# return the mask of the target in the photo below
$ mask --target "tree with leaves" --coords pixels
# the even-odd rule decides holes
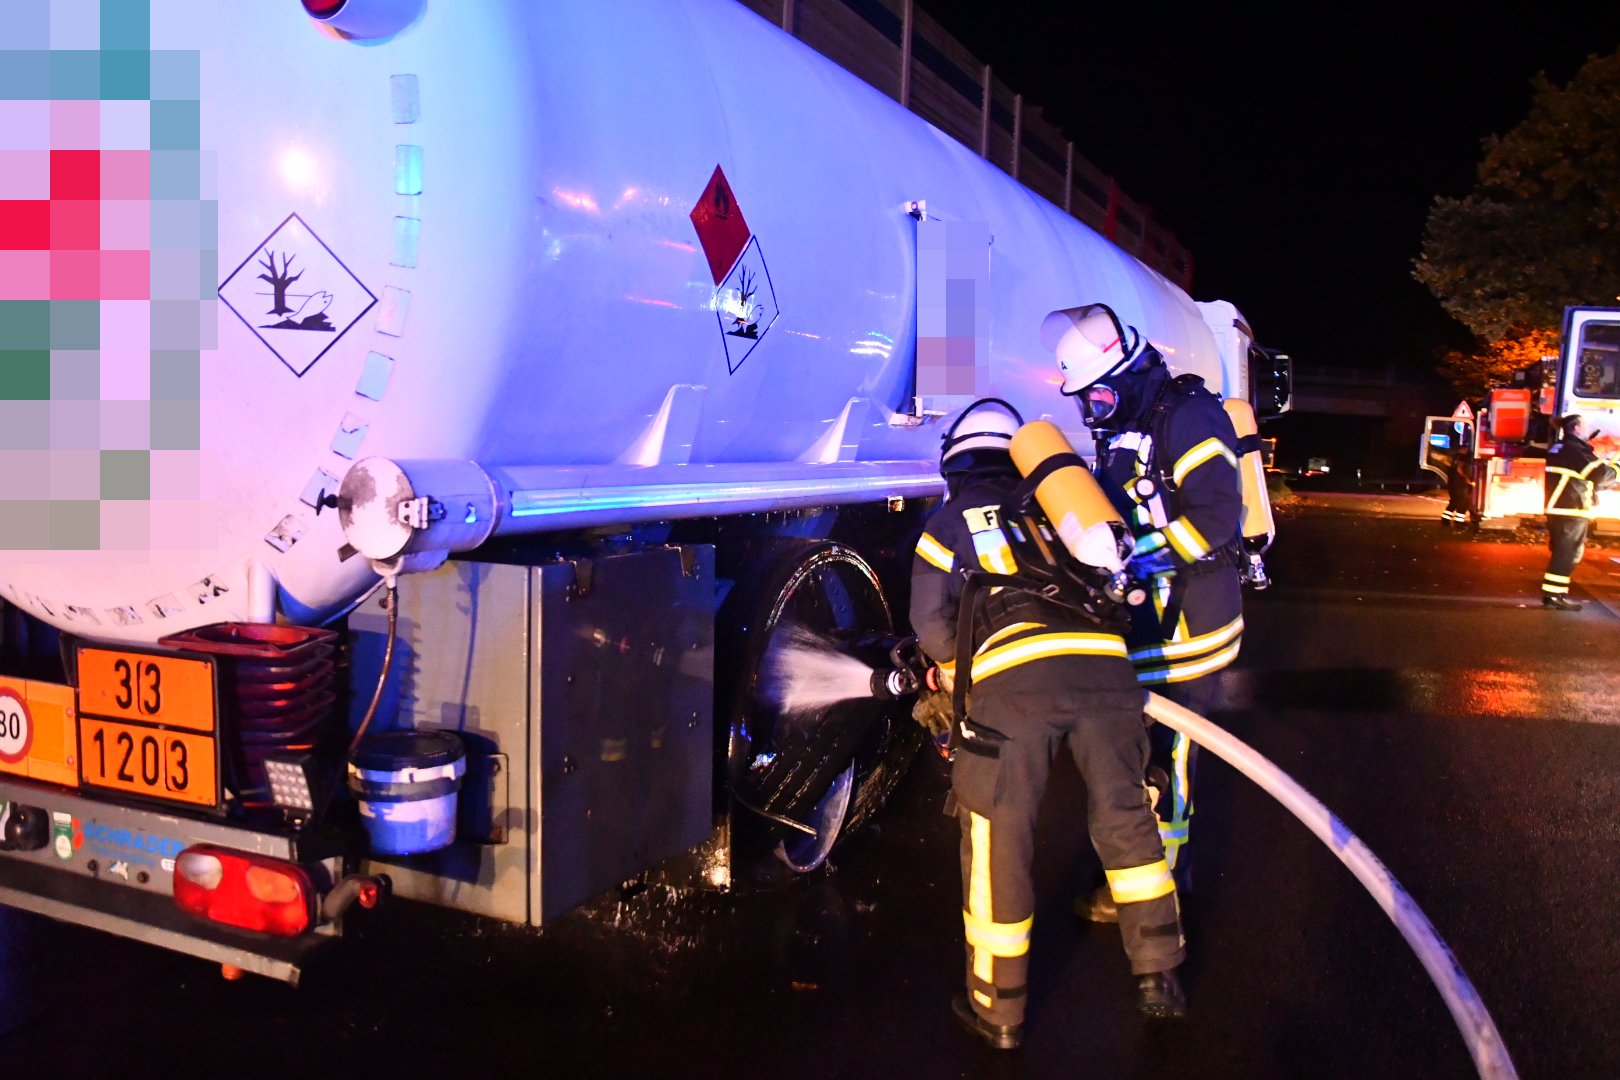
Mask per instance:
[[[1442,359],[1442,368],[1465,392],[1483,389],[1482,383],[1553,351],[1566,305],[1614,305],[1620,298],[1620,53],[1590,58],[1562,89],[1540,74],[1532,82],[1535,96],[1528,117],[1505,136],[1487,138],[1475,190],[1461,198],[1437,197],[1430,211],[1414,276],[1435,295],[1446,311],[1473,331],[1482,344],[1473,354],[1453,353]]]

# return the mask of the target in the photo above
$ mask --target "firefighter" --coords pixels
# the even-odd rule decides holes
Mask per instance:
[[[1579,611],[1584,605],[1568,596],[1574,567],[1582,560],[1590,523],[1594,515],[1595,489],[1613,487],[1620,478],[1620,472],[1598,456],[1585,437],[1584,423],[1580,415],[1570,414],[1560,420],[1561,439],[1549,448],[1545,471],[1547,525],[1551,555],[1541,586],[1542,605],[1548,610]]]
[[[1218,672],[1237,658],[1243,629],[1240,572],[1242,507],[1236,432],[1218,397],[1195,375],[1172,376],[1161,354],[1133,327],[1125,326],[1106,304],[1094,304],[1051,312],[1042,325],[1042,342],[1056,354],[1064,394],[1076,397],[1084,423],[1097,441],[1097,477],[1136,536],[1132,566],[1151,582],[1151,601],[1133,609],[1128,645],[1138,680],[1146,687],[1204,716],[1212,703]],[[1191,878],[1187,854],[1197,747],[1183,735],[1155,723],[1149,733],[1153,751],[1148,780],[1156,795],[1156,813],[1167,858],[1184,893]],[[1098,888],[1076,900],[1075,913],[1094,922],[1113,922],[1118,914],[1107,888]]]
[[[1447,470],[1448,490],[1448,503],[1442,515],[1443,526],[1465,528],[1471,519],[1473,482],[1470,471],[1473,461],[1472,452],[1466,447],[1462,447],[1456,453]]]
[[[1143,696],[1126,656],[1122,621],[1101,624],[1077,609],[1036,593],[1001,584],[992,591],[969,585],[968,571],[1016,574],[1018,565],[999,523],[1000,507],[1021,480],[1007,449],[1021,421],[1008,404],[987,398],[966,408],[942,441],[941,470],[947,484],[947,501],[928,518],[914,555],[910,614],[913,630],[949,688],[967,665],[972,705],[956,724],[949,811],[959,819],[968,988],[953,1000],[953,1016],[966,1030],[1001,1050],[1021,1043],[1035,892],[1032,875],[1037,811],[1055,754],[1066,745],[1086,783],[1089,831],[1118,905],[1120,929],[1136,982],[1137,1008],[1152,1017],[1182,1017],[1186,1001],[1174,971],[1186,954],[1173,882],[1142,781],[1149,748],[1142,722]]]

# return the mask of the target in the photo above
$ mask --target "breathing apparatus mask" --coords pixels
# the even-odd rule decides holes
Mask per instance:
[[[1133,417],[1144,403],[1135,399],[1140,396],[1134,375],[1155,352],[1143,342],[1136,328],[1123,325],[1107,304],[1092,304],[1050,312],[1041,326],[1042,343],[1055,354],[1063,379],[1062,394],[1077,397],[1084,425],[1091,429],[1116,429]]]

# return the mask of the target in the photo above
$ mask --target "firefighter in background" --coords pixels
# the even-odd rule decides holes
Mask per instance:
[[[1056,751],[1067,745],[1086,784],[1088,829],[1118,903],[1120,929],[1137,985],[1137,1007],[1155,1018],[1185,1015],[1185,1000],[1174,970],[1186,955],[1173,879],[1165,858],[1142,779],[1149,749],[1142,721],[1143,696],[1126,656],[1122,622],[1099,623],[1072,606],[1014,587],[967,590],[966,571],[1015,575],[1018,565],[999,523],[1000,509],[1021,479],[1008,450],[1021,419],[1007,403],[987,398],[968,407],[946,433],[940,461],[948,498],[928,519],[914,555],[910,620],[922,647],[939,668],[943,685],[969,664],[971,704],[956,724],[950,807],[960,823],[967,990],[952,1001],[957,1023],[999,1050],[1021,1044],[1035,894],[1032,872],[1037,811]],[[979,598],[962,610],[965,594]]]
[[[1471,521],[1473,484],[1471,472],[1474,458],[1471,451],[1466,445],[1458,449],[1447,469],[1448,503],[1442,515],[1443,526],[1465,528]]]
[[[1209,712],[1219,671],[1237,658],[1242,635],[1240,530],[1243,516],[1236,432],[1218,397],[1195,375],[1172,376],[1161,354],[1133,327],[1124,326],[1107,304],[1093,304],[1051,312],[1042,325],[1042,342],[1056,354],[1064,394],[1077,397],[1084,424],[1097,440],[1097,478],[1137,537],[1131,567],[1151,581],[1151,601],[1134,609],[1128,643],[1137,678],[1146,687],[1203,716]],[[1184,736],[1156,723],[1150,731],[1153,754],[1147,780],[1157,795],[1156,812],[1167,857],[1184,892],[1190,879],[1187,849],[1198,747]],[[1107,888],[1096,888],[1076,902],[1075,913],[1094,922],[1113,922],[1118,914]]]
[[[1571,413],[1560,420],[1561,439],[1550,447],[1545,468],[1547,522],[1551,555],[1541,588],[1543,606],[1549,610],[1578,611],[1585,605],[1568,597],[1573,569],[1582,560],[1587,535],[1594,513],[1595,489],[1613,487],[1620,478],[1620,472],[1598,456],[1585,437],[1584,422],[1580,416]]]

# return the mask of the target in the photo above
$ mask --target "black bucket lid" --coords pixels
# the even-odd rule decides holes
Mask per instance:
[[[455,733],[441,730],[415,730],[368,734],[361,742],[353,760],[354,765],[367,771],[392,772],[408,768],[422,769],[448,765],[465,756],[461,740]]]

